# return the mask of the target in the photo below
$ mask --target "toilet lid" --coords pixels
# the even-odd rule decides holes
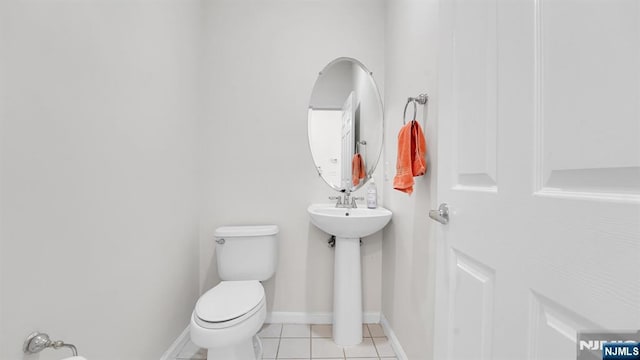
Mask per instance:
[[[264,289],[259,281],[252,280],[250,281],[222,281],[218,285],[211,289],[201,296],[196,305],[195,311],[197,316],[202,320],[208,322],[225,322],[242,316],[254,309],[261,302],[264,297]]]

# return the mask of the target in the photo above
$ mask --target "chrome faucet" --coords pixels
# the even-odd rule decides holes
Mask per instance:
[[[349,200],[349,196],[350,195],[346,194],[344,196],[344,202],[343,199],[341,196],[330,196],[329,199],[332,200],[337,200],[335,207],[338,208],[349,208],[350,206]]]
[[[347,192],[343,195],[343,201],[342,201],[344,209],[345,208],[349,208],[351,207],[350,200],[350,194],[351,193]]]
[[[342,196],[344,197],[338,196],[330,196],[329,199],[332,200],[337,200],[336,204],[336,208],[357,208],[357,204],[356,200],[364,200],[364,197],[360,197],[350,196],[350,193],[346,193]]]

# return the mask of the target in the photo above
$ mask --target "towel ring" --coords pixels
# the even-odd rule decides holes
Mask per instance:
[[[405,106],[403,114],[403,124],[406,124],[406,113],[409,103],[413,103],[414,109],[414,114],[412,120],[416,120],[417,114],[417,103],[424,105],[426,104],[428,100],[428,96],[425,94],[421,94],[417,97],[409,97]]]
[[[412,118],[412,120],[415,120],[417,115],[417,107],[415,99],[411,98],[408,98],[408,100],[404,108],[403,117],[403,124],[406,124],[406,113],[409,103],[413,103],[414,110],[414,114]]]

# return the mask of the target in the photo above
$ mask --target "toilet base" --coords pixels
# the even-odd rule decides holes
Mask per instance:
[[[250,339],[239,343],[238,343],[233,346],[218,348],[209,348],[207,354],[207,360],[239,359],[254,360],[259,360],[262,356],[262,345],[260,340],[257,335]]]
[[[207,360],[256,360],[261,358],[262,354],[262,346],[260,340],[256,335],[264,323],[266,316],[266,300],[263,299],[259,310],[248,318],[241,322],[229,327],[217,329],[203,328],[195,320],[195,312],[192,314],[190,328],[190,339],[195,345],[208,351]]]

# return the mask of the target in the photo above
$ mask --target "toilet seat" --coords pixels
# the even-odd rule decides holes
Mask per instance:
[[[251,280],[253,281],[223,281],[219,284],[201,296],[196,305],[194,313],[194,319],[201,327],[212,329],[220,329],[230,327],[244,321],[260,310],[266,303],[264,289],[262,285],[259,281]]]

